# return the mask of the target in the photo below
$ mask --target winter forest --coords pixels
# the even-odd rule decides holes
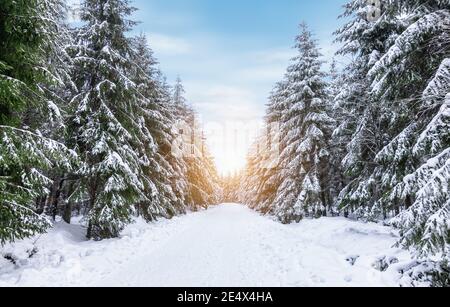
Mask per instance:
[[[117,285],[113,278],[132,271],[126,285],[213,286],[276,286],[329,285],[450,286],[450,0],[348,0],[341,12],[342,27],[334,31],[334,39],[339,48],[334,60],[326,64],[313,28],[302,22],[293,43],[295,54],[267,101],[263,128],[248,152],[246,168],[230,176],[220,176],[204,135],[197,112],[188,99],[181,78],[171,85],[162,71],[147,35],[132,35],[137,23],[132,0],[82,0],[78,22],[69,22],[69,3],[63,0],[0,0],[0,286],[29,285],[75,285],[101,274],[101,257],[119,263],[117,271],[107,271],[111,279],[98,279],[97,285]],[[158,264],[144,270],[148,276],[122,265],[118,258],[134,257],[127,250],[142,252],[142,260]],[[172,282],[167,265],[186,262],[193,268]],[[249,274],[242,278],[214,279],[212,273],[232,271],[236,265]],[[186,248],[211,251],[211,269],[195,262],[196,254]],[[345,270],[321,277],[319,268],[332,267],[335,262]],[[64,280],[53,280],[54,272],[65,272]],[[255,257],[255,266],[240,259]],[[302,265],[291,265],[293,259],[302,258]],[[309,240],[322,242],[306,249]],[[265,264],[257,272],[258,260]],[[282,265],[289,272],[280,274]],[[162,275],[163,280],[148,280]]]

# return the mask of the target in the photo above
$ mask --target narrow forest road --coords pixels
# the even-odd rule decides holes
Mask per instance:
[[[96,286],[307,286],[397,286],[399,277],[394,265],[385,272],[377,271],[373,265],[383,256],[396,257],[401,262],[410,261],[407,252],[391,248],[396,239],[392,229],[373,224],[364,224],[339,218],[326,218],[319,220],[307,220],[297,225],[282,225],[258,214],[243,206],[234,204],[225,204],[211,209],[151,225],[135,225],[126,230],[121,239],[98,242],[78,242],[76,229],[57,228],[42,241],[39,250],[42,255],[19,270],[8,274],[0,275],[0,285],[19,286],[33,285]]]

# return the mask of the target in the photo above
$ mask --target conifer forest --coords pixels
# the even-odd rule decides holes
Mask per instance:
[[[56,0],[0,0],[0,286],[269,286],[419,286],[450,287],[450,0],[335,0],[340,10],[333,12],[337,27],[328,33],[334,47],[332,54],[324,47],[322,29],[298,16],[295,38],[285,33],[291,44],[281,75],[257,107],[263,109],[262,124],[246,150],[243,167],[222,171],[223,158],[218,158],[201,119],[208,115],[203,105],[191,98],[190,89],[199,89],[189,77],[168,78],[163,69],[185,61],[182,46],[171,46],[172,42],[142,31],[148,9],[144,1],[118,0]],[[251,0],[246,9],[237,2],[217,1],[253,16],[246,22],[259,18]],[[166,62],[157,58],[159,48],[178,47]],[[216,1],[188,0],[183,5],[195,7]],[[204,63],[194,63],[194,74],[209,65],[205,56]],[[290,0],[282,0],[273,5],[289,10]],[[171,20],[161,20],[161,27],[170,27],[177,14]],[[301,0],[297,6],[325,5]],[[226,75],[219,65],[213,75]],[[152,0],[156,8],[165,1]],[[262,76],[248,75],[249,82]],[[235,106],[224,104],[231,114]],[[236,71],[233,79],[245,78]],[[210,93],[205,84],[201,94]]]

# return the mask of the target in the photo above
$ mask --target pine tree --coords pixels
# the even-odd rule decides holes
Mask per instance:
[[[239,187],[239,201],[246,204],[251,208],[265,214],[272,213],[272,206],[276,193],[281,181],[279,178],[278,165],[279,148],[275,148],[268,145],[268,138],[265,131],[257,139],[251,149],[247,158],[247,166],[245,171],[242,176],[241,183]],[[279,136],[275,136],[271,139],[275,140]]]
[[[192,199],[190,195],[190,185],[188,177],[189,167],[187,158],[193,154],[191,149],[192,143],[192,132],[194,116],[194,111],[188,106],[186,98],[184,97],[185,91],[181,78],[178,76],[173,87],[171,90],[171,98],[174,108],[174,117],[176,125],[173,127],[172,132],[174,139],[172,140],[170,157],[173,165],[176,165],[174,176],[175,184],[178,188],[180,196],[183,200],[183,206],[188,207],[193,207]]]
[[[399,244],[413,250],[417,256],[425,258],[431,255],[443,255],[444,261],[449,252],[449,227],[448,223],[449,201],[448,195],[449,179],[449,128],[448,95],[450,91],[450,66],[448,58],[450,47],[449,1],[412,1],[392,0],[383,3],[382,14],[377,21],[364,20],[364,15],[360,13],[365,5],[362,1],[353,1],[347,5],[345,16],[352,16],[353,20],[337,33],[339,41],[345,43],[341,53],[356,55],[356,59],[346,68],[343,89],[336,99],[347,118],[355,114],[357,119],[342,127],[341,131],[346,131],[346,127],[357,127],[349,141],[348,153],[345,162],[350,183],[341,193],[340,205],[344,208],[358,210],[360,214],[376,220],[396,216],[391,223],[400,228],[402,237]],[[358,100],[366,102],[358,108]]]
[[[68,7],[66,6],[64,1],[52,1],[48,3],[49,18],[47,19],[52,20],[52,33],[55,33],[51,40],[42,41],[42,48],[53,51],[46,53],[46,74],[51,81],[39,85],[47,100],[47,105],[42,111],[32,107],[27,109],[25,117],[29,123],[39,124],[41,133],[45,136],[64,144],[70,148],[72,144],[66,139],[66,121],[70,113],[69,106],[70,101],[76,93],[77,90],[71,79],[73,65],[72,60],[67,51],[66,47],[71,44],[73,38],[72,33],[67,24]],[[50,215],[54,221],[62,209],[63,219],[70,224],[72,212],[72,202],[68,201],[61,201],[73,192],[71,188],[74,179],[69,174],[67,169],[53,168],[47,175],[53,180],[47,197],[40,197],[37,202],[38,207],[37,212]]]
[[[29,118],[29,110],[34,109],[39,111],[50,110],[57,114],[59,109],[53,104],[48,102],[46,89],[50,87],[54,76],[47,66],[49,56],[57,56],[56,46],[50,43],[58,40],[57,36],[62,3],[56,0],[26,1],[10,1],[4,0],[0,12],[0,180],[0,243],[20,239],[44,232],[50,225],[45,217],[37,213],[36,203],[38,198],[46,196],[52,181],[47,175],[49,170],[56,168],[70,169],[76,159],[75,154],[67,149],[64,145],[43,135],[41,130],[45,129],[44,122]]]
[[[287,92],[286,90],[288,86],[287,82],[279,82],[274,88],[270,97],[264,124],[264,128],[258,136],[249,153],[246,170],[244,174],[240,188],[241,201],[252,208],[265,214],[270,213],[273,209],[272,205],[276,196],[276,193],[282,181],[279,170],[280,140],[280,130],[281,115],[284,108],[286,108]]]
[[[221,198],[220,196],[221,202],[228,203],[238,203],[239,201],[239,196],[241,181],[242,183],[243,173],[240,171],[236,171],[232,174],[230,174],[221,178],[221,185],[223,192]]]
[[[385,208],[395,208],[398,213],[402,211],[394,222],[402,231],[402,245],[413,248],[419,256],[425,256],[448,252],[449,239],[448,224],[449,200],[448,196],[449,176],[450,121],[449,116],[448,95],[450,91],[450,60],[448,59],[450,47],[449,31],[450,27],[450,9],[448,1],[416,1],[412,2],[392,1],[386,8],[388,17],[395,20],[402,16],[408,16],[403,19],[402,30],[386,51],[374,65],[368,76],[374,81],[373,93],[378,97],[381,105],[399,119],[389,128],[392,138],[376,157],[380,165],[378,172],[383,174],[384,197],[378,203]]]
[[[369,18],[367,9],[368,3],[364,0],[352,0],[344,6],[345,11],[341,17],[351,19],[342,28],[335,32],[337,42],[343,44],[337,55],[352,55],[352,60],[343,70],[344,79],[341,91],[335,99],[335,105],[339,110],[339,116],[338,127],[334,133],[335,138],[339,138],[342,144],[346,144],[346,154],[342,162],[343,167],[348,183],[341,192],[339,196],[337,206],[347,214],[351,212],[360,217],[370,218],[373,214],[373,208],[380,195],[381,178],[375,171],[376,166],[375,157],[378,151],[382,148],[388,139],[387,126],[396,120],[391,118],[389,113],[380,107],[371,93],[371,83],[367,76],[371,68],[384,52],[389,44],[398,32],[398,23],[388,18],[383,14],[380,18],[374,21]],[[377,218],[387,212],[376,212]]]
[[[330,143],[330,191],[332,199],[332,208],[329,208],[332,214],[337,214],[339,210],[335,206],[337,202],[340,192],[348,183],[342,167],[342,162],[346,154],[346,146],[351,136],[348,129],[350,127],[346,127],[348,116],[345,109],[340,105],[342,89],[345,85],[344,76],[338,71],[336,58],[331,62],[330,76],[331,80],[329,84],[328,95],[330,104],[335,122],[335,128]]]
[[[306,25],[304,23],[301,27],[301,34],[297,37],[295,46],[299,53],[294,59],[287,72],[288,92],[286,103],[286,108],[282,110],[281,119],[282,135],[281,142],[283,147],[279,165],[282,182],[278,190],[273,206],[275,215],[284,223],[299,221],[306,216],[312,215],[317,216],[323,214],[326,208],[331,202],[330,198],[327,174],[328,170],[328,158],[329,154],[327,141],[331,138],[331,133],[333,121],[328,115],[326,88],[324,80],[325,75],[321,70],[322,63],[317,45]]]
[[[258,200],[261,195],[260,188],[262,180],[261,172],[262,168],[260,164],[262,157],[258,148],[260,143],[259,140],[256,140],[254,145],[251,147],[247,156],[247,161],[246,166],[241,183],[239,187],[239,191],[238,196],[241,203],[245,204],[251,208],[258,211],[264,211],[263,206]],[[269,207],[266,209],[270,209],[270,205]]]
[[[306,26],[302,24],[302,32],[297,38],[297,48],[299,55],[294,58],[284,80],[277,84],[271,96],[265,121],[265,130],[255,143],[248,158],[247,170],[243,176],[240,192],[242,201],[258,211],[274,214],[284,223],[299,221],[307,215],[318,216],[324,214],[331,204],[329,169],[329,142],[334,121],[329,115],[330,105],[324,80],[325,75],[321,70],[320,54],[316,44]],[[272,146],[276,142],[280,142],[279,146]]]
[[[179,113],[180,117],[187,117],[189,112],[189,108],[187,105],[187,101],[185,97],[184,96],[186,92],[184,88],[183,83],[180,76],[178,76],[175,82],[175,84],[173,88],[173,100],[175,104],[179,109]]]
[[[142,100],[141,111],[147,131],[147,135],[152,136],[147,141],[147,146],[143,147],[143,155],[149,159],[143,166],[144,182],[144,191],[146,198],[142,200],[138,206],[138,213],[144,216],[146,220],[151,221],[161,216],[166,217],[171,217],[176,214],[184,212],[182,200],[180,200],[171,181],[174,176],[175,171],[167,158],[170,154],[170,144],[173,139],[171,124],[175,121],[174,114],[174,108],[169,99],[165,99],[168,95],[165,91],[164,85],[161,82],[161,72],[154,66],[158,63],[153,56],[153,52],[148,46],[146,36],[142,35],[134,39],[133,44],[134,50],[135,76],[133,80],[137,85],[141,94],[146,98]]]
[[[86,0],[82,6],[80,15],[84,24],[78,31],[75,45],[70,47],[75,67],[74,80],[79,92],[71,102],[74,112],[71,121],[71,135],[85,164],[78,173],[81,179],[77,191],[81,200],[87,196],[89,213],[86,218],[88,225],[88,237],[96,239],[117,237],[124,226],[131,222],[131,217],[134,211],[134,205],[146,198],[142,165],[148,163],[144,148],[155,146],[146,130],[141,112],[143,98],[136,84],[131,78],[136,64],[132,62],[132,40],[126,37],[126,32],[130,31],[136,22],[126,19],[135,10],[129,4],[129,0]]]
[[[185,91],[180,77],[179,76],[173,89],[173,100],[177,109],[176,113],[179,120],[178,130],[178,138],[181,146],[179,156],[183,158],[185,169],[184,177],[187,180],[186,203],[191,210],[196,210],[202,207],[206,209],[209,205],[218,203],[218,195],[220,188],[220,183],[214,163],[208,151],[203,134],[196,115],[192,107],[188,106],[186,98],[184,97]]]

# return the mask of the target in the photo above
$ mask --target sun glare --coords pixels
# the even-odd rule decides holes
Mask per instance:
[[[205,129],[207,134],[206,138],[208,143],[208,147],[215,161],[219,175],[224,176],[232,175],[244,169],[246,165],[249,150],[257,135],[261,125],[260,121],[249,121],[241,122],[228,122],[222,125],[217,123],[213,124],[207,124]]]
[[[246,164],[246,156],[244,155],[238,155],[236,154],[232,155],[228,155],[220,153],[219,153],[215,155],[215,159],[217,168],[219,175],[223,176],[227,176],[232,175],[244,169]]]

